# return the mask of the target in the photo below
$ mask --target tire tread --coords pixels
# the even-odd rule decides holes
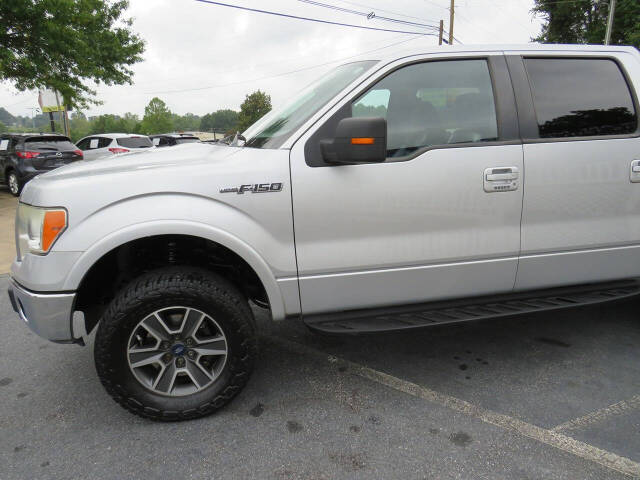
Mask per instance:
[[[226,279],[210,272],[190,267],[170,267],[146,273],[132,282],[115,297],[103,314],[96,336],[94,352],[95,364],[99,379],[110,396],[124,408],[134,414],[154,420],[167,421],[188,420],[208,415],[220,409],[242,390],[250,377],[257,352],[257,345],[252,311],[243,295]],[[110,341],[120,327],[127,311],[137,308],[153,299],[161,299],[169,292],[178,292],[187,289],[206,297],[215,297],[216,302],[223,303],[227,309],[235,310],[237,319],[246,319],[238,322],[236,333],[243,337],[234,367],[234,371],[224,389],[208,401],[196,407],[183,410],[162,410],[147,406],[127,392],[120,383],[114,380],[111,365],[113,352]]]

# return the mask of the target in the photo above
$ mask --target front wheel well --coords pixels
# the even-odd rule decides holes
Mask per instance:
[[[137,277],[147,272],[168,266],[191,266],[203,268],[219,274],[234,284],[244,294],[247,299],[264,308],[269,308],[268,298],[264,286],[253,268],[243,259],[229,248],[207,239],[185,235],[160,235],[134,240],[117,247],[101,257],[84,276],[77,291],[76,308],[84,313],[87,333],[91,332],[97,324],[105,309],[120,289]]]

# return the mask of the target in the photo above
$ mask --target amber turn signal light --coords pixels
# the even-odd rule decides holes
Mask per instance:
[[[45,212],[42,233],[42,243],[41,247],[43,252],[48,252],[56,239],[67,227],[67,218],[66,211],[62,210],[47,210]]]
[[[374,138],[370,137],[358,137],[356,138],[352,138],[351,140],[351,144],[356,145],[371,145],[375,142]]]

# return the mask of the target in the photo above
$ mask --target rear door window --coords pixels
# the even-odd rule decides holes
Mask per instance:
[[[630,90],[625,78],[616,62],[610,59],[574,58],[525,58],[524,61],[531,87],[540,138],[600,136],[634,133],[637,128],[637,115]]]
[[[25,150],[46,151],[72,151],[78,148],[66,137],[38,137],[25,139],[24,146]]]
[[[117,139],[117,143],[121,146],[127,148],[147,148],[152,146],[152,141],[148,137],[144,137],[140,136],[141,137],[125,137]]]
[[[86,139],[83,139],[77,143],[77,147],[81,150],[83,150],[83,151],[88,149],[89,142],[89,138],[84,138]]]

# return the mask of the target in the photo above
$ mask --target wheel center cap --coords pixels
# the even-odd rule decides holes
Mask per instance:
[[[171,348],[171,353],[176,356],[182,356],[184,355],[186,351],[186,347],[182,344],[174,344]]]

